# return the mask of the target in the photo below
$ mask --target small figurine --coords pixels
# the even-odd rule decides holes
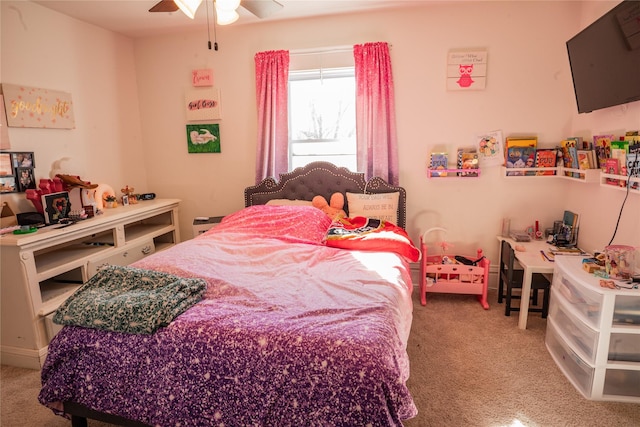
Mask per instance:
[[[125,187],[121,189],[121,191],[126,197],[128,201],[128,204],[137,204],[138,202],[137,198],[134,194],[134,188],[127,185]]]

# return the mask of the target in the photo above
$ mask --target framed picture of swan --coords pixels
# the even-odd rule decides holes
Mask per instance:
[[[219,124],[187,124],[186,128],[188,148],[188,153],[220,153],[221,151]]]

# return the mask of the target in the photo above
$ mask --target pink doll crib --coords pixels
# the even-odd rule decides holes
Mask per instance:
[[[447,232],[444,228],[436,227],[426,230],[420,237],[420,247],[422,255],[420,262],[420,282],[421,304],[426,306],[426,296],[427,292],[438,293],[476,294],[480,303],[485,310],[489,308],[487,298],[489,267],[491,262],[483,254],[483,250],[478,248],[476,258],[445,253],[451,245],[444,241],[439,243],[443,253],[439,255],[429,255],[427,250],[426,237],[430,232],[437,231]],[[467,265],[458,260],[474,263]]]

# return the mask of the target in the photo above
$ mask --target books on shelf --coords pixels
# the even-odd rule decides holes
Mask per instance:
[[[430,172],[430,176],[435,177],[443,177],[447,176],[448,162],[448,154],[445,152],[437,152],[435,153],[431,153],[429,166]]]
[[[458,149],[457,162],[458,176],[473,177],[478,177],[479,162],[478,153],[473,149],[466,149],[462,148]]]
[[[617,174],[623,175],[627,176],[626,163],[626,156],[628,151],[629,141],[621,140],[615,140],[611,142],[611,158],[618,159],[618,170]]]
[[[557,163],[557,150],[553,149],[537,149],[535,159],[535,168],[551,168],[556,167]],[[539,170],[535,173],[538,175],[556,175],[554,170],[543,171],[545,170]]]
[[[633,177],[640,178],[640,138],[636,144],[635,142],[629,146],[629,151],[627,155],[627,177]],[[629,182],[628,184],[631,189],[640,189],[640,183],[633,181],[635,182]]]
[[[612,175],[619,175],[619,160],[616,158],[607,158],[605,162],[605,173]],[[612,185],[619,185],[619,180],[613,178],[607,177],[605,183]]]
[[[579,163],[576,144],[577,145],[575,138],[568,138],[560,142],[563,156],[563,166],[566,168],[579,169]],[[579,173],[569,172],[565,172],[565,175],[568,176],[579,177]]]
[[[505,144],[506,150],[506,154],[505,159],[507,168],[533,168],[535,163],[535,156],[537,144],[537,137],[508,137]],[[516,171],[511,172],[507,172],[507,175],[515,176],[516,175],[535,175],[535,171],[528,172]]]
[[[584,149],[577,150],[579,169],[598,169],[597,163],[597,159],[594,150],[588,149],[582,150]]]
[[[598,161],[598,167],[603,171],[605,171],[605,167],[606,159],[611,157],[611,142],[614,138],[614,135],[610,134],[605,134],[601,135],[597,135],[593,137],[594,143],[594,147]]]

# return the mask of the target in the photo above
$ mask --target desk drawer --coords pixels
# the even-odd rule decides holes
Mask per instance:
[[[586,397],[590,398],[592,393],[593,378],[595,369],[588,364],[563,341],[556,328],[552,319],[548,319],[545,341],[546,347],[560,369],[573,385],[577,389]]]
[[[134,246],[126,246],[121,249],[111,253],[109,256],[99,258],[89,261],[88,266],[88,278],[92,277],[101,268],[108,265],[112,265],[125,266],[142,259],[147,256],[155,252],[155,246],[153,240],[149,240]]]
[[[598,328],[600,324],[600,316],[602,308],[603,299],[603,295],[585,286],[581,286],[574,283],[572,278],[561,269],[555,268],[552,287],[558,290],[565,299],[584,319],[584,321],[594,328]]]
[[[591,328],[565,308],[567,302],[561,294],[552,285],[549,314],[555,324],[562,325],[562,331],[564,336],[574,348],[578,349],[585,357],[586,360],[594,365],[596,356],[599,334],[597,331]]]

